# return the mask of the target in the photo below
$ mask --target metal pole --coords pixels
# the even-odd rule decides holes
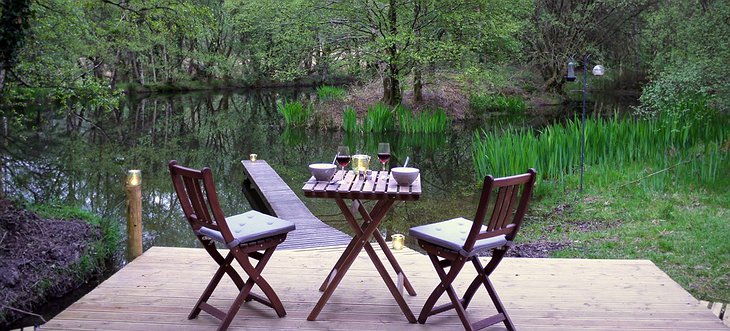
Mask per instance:
[[[586,106],[587,84],[587,71],[588,63],[590,56],[589,54],[584,54],[584,64],[583,62],[584,69],[583,92],[582,107],[582,123],[581,148],[580,171],[580,193],[584,192],[583,191],[584,161],[585,151],[585,138]]]

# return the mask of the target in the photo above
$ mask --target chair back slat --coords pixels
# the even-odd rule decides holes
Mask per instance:
[[[190,202],[197,220],[202,222],[205,224],[212,224],[214,223],[210,216],[209,212],[200,187],[201,185],[202,179],[193,178],[189,177],[183,177],[183,181],[185,186],[185,190],[186,196]]]
[[[186,218],[190,224],[193,230],[197,231],[202,227],[206,227],[221,232],[226,242],[231,242],[233,238],[226,222],[225,217],[220,207],[211,172],[209,168],[204,168],[201,170],[197,170],[184,167],[178,165],[176,160],[172,160],[169,164],[170,173],[174,187]]]
[[[536,172],[533,168],[525,174],[494,179],[491,175],[485,177],[478,207],[472,226],[464,245],[464,251],[471,251],[476,241],[504,234],[508,241],[513,240],[520,227],[528,206],[536,178]],[[492,206],[491,215],[486,226],[486,232],[481,231],[490,205]],[[490,204],[490,198],[496,189],[497,193],[494,204]],[[519,204],[514,204],[518,199],[520,194]]]

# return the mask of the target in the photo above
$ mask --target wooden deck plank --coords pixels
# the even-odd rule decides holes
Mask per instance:
[[[286,241],[280,245],[278,249],[294,249],[323,247],[347,244],[350,240],[350,236],[324,223],[315,216],[272,168],[263,160],[252,162],[245,160],[242,162],[246,176],[252,182],[269,209],[273,211],[277,217],[287,220],[295,224],[296,230],[289,233]]]
[[[722,322],[652,263],[644,260],[520,259],[506,258],[491,278],[517,327],[522,330],[727,330]],[[244,303],[229,330],[455,330],[462,329],[454,312],[430,317],[425,325],[408,324],[365,253],[360,255],[316,321],[311,323],[305,319],[319,297],[318,287],[344,248],[344,246],[276,251],[263,274],[282,299],[289,315],[279,319],[271,309],[255,302]],[[187,315],[215,270],[215,265],[202,249],[153,247],[46,324],[43,330],[188,330],[215,329],[219,321],[203,313],[195,320],[187,320]],[[406,296],[407,303],[417,314],[438,278],[426,256],[406,248],[394,253],[419,295],[414,297]],[[215,306],[226,309],[237,293],[235,286],[226,278],[209,301]],[[472,319],[484,317],[493,310],[485,292],[480,289],[469,309]],[[461,294],[475,272],[466,269],[456,281],[455,288]],[[503,326],[496,325],[485,330],[504,330]]]

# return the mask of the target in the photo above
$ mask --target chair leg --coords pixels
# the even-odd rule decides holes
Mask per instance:
[[[493,271],[496,264],[490,268],[491,262],[484,268],[478,258],[473,258],[472,260],[478,274],[478,277],[481,278],[482,282],[499,314],[486,319],[483,321],[490,321],[486,326],[503,321],[508,331],[514,331],[515,327],[504,307],[503,303],[501,301],[488,276],[487,271]],[[504,317],[499,318],[500,314]]]
[[[242,258],[237,257],[237,259],[246,273],[250,276],[246,283],[247,287],[251,282],[251,286],[255,283],[269,300],[268,305],[274,309],[279,317],[284,317],[286,314],[283,304],[276,293],[266,280],[260,275],[275,250],[277,246],[274,246],[266,249],[262,257],[254,268],[246,256]],[[265,304],[267,302],[261,302]]]
[[[195,305],[188,317],[188,319],[192,319],[196,318],[199,314],[201,310],[201,305],[206,302],[210,297],[222,278],[223,274],[227,272],[230,267],[230,263],[233,260],[233,256],[230,252],[224,259],[217,251],[213,250],[214,253],[209,252],[212,257],[219,265],[219,267],[211,280]],[[239,275],[231,268],[232,272],[237,276]],[[240,275],[238,278],[240,279]]]
[[[486,267],[483,269],[487,277],[491,275],[491,274],[502,260],[508,248],[504,248],[506,249],[493,250],[492,257]],[[469,286],[463,297],[464,308],[467,309],[476,291],[483,282],[480,275],[478,273],[477,275]],[[472,259],[479,259],[476,256]]]
[[[430,254],[428,254],[431,261],[441,281],[441,283],[435,288],[426,301],[419,316],[418,321],[420,324],[424,324],[429,316],[450,309],[441,307],[433,309],[434,305],[444,292],[448,292],[452,303],[448,306],[457,309],[457,313],[465,326],[469,325],[468,319],[462,306],[460,301],[456,295],[451,284],[452,284],[458,274],[465,264],[465,260],[462,258],[453,261],[447,275],[445,268],[441,267],[437,256]]]

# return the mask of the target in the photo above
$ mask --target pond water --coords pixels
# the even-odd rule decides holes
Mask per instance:
[[[306,165],[316,162],[331,162],[339,144],[348,144],[352,150],[375,156],[378,142],[390,142],[393,156],[389,165],[399,165],[409,156],[411,165],[420,168],[422,173],[423,193],[420,201],[398,203],[379,228],[384,234],[405,233],[412,226],[459,216],[471,217],[479,189],[472,164],[471,141],[475,125],[491,127],[486,121],[470,121],[471,127],[459,126],[441,134],[347,134],[337,131],[286,129],[276,109],[277,100],[297,98],[304,101],[317,97],[312,90],[269,89],[219,93],[162,94],[126,99],[118,110],[106,114],[81,109],[77,114],[60,116],[48,106],[37,109],[43,115],[32,131],[10,132],[6,142],[2,186],[7,195],[37,202],[59,202],[80,206],[104,217],[118,220],[120,227],[124,226],[125,199],[123,185],[126,169],[141,169],[143,176],[143,237],[145,250],[153,245],[166,246],[195,247],[199,245],[183,217],[170,181],[167,166],[169,160],[176,159],[183,165],[196,168],[207,166],[212,168],[223,210],[228,214],[240,213],[251,209],[240,188],[244,177],[240,161],[255,153],[270,164],[298,195],[309,174]],[[315,215],[334,227],[350,232],[334,203],[326,199],[312,199],[301,197]],[[555,117],[510,118],[510,125],[546,125]]]

